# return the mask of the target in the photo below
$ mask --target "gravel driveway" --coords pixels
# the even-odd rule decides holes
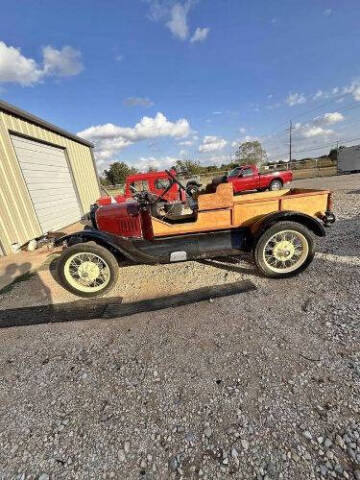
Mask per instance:
[[[242,261],[197,263],[191,262],[177,265],[127,267],[123,274],[126,284],[119,283],[114,293],[129,301],[192,289],[207,285],[249,279],[258,287],[256,291],[156,312],[138,314],[125,318],[10,328],[1,330],[0,367],[0,479],[69,479],[244,479],[360,479],[360,175],[298,181],[295,185],[334,188],[337,222],[318,243],[319,253],[308,270],[296,278],[277,281],[259,277],[252,265]],[[1,297],[1,308],[75,300],[64,291],[50,288],[54,281],[47,270],[18,284]]]

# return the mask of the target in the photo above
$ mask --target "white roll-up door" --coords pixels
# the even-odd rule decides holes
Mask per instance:
[[[60,229],[80,220],[81,214],[79,203],[70,171],[65,152],[63,149],[44,144],[37,141],[13,135],[11,135],[12,140],[20,166],[40,224],[43,233]]]

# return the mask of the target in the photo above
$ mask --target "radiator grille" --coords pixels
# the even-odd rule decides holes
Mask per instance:
[[[120,233],[125,235],[126,236],[141,236],[141,231],[138,217],[133,217],[135,218],[128,218],[120,219],[119,222],[119,227]]]

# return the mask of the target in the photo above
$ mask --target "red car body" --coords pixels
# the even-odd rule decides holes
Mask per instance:
[[[95,202],[99,205],[107,205],[113,203],[122,203],[127,201],[132,198],[134,193],[131,188],[131,187],[135,188],[138,192],[143,191],[147,191],[159,196],[163,193],[165,189],[169,186],[170,182],[168,174],[164,171],[157,171],[155,172],[141,173],[128,176],[126,179],[125,187],[123,195],[105,196],[100,198]],[[180,189],[178,185],[175,182],[164,196],[163,198],[167,203],[180,202],[185,203],[186,199],[185,192]],[[174,175],[176,175],[176,171],[172,170],[170,172]]]
[[[261,174],[256,166],[252,165],[238,166],[230,172],[226,179],[227,182],[232,182],[234,193],[251,190],[261,190],[272,189],[272,183],[275,187],[275,183],[281,188],[291,182],[293,178],[293,175],[291,171],[278,171],[269,173]]]

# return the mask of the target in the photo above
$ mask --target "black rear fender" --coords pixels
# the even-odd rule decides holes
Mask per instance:
[[[255,239],[256,240],[269,228],[276,223],[280,221],[291,221],[299,223],[306,227],[316,235],[322,237],[326,235],[325,229],[322,223],[317,219],[309,215],[302,213],[294,211],[283,211],[279,212],[272,213],[264,217],[251,227],[251,229]]]

